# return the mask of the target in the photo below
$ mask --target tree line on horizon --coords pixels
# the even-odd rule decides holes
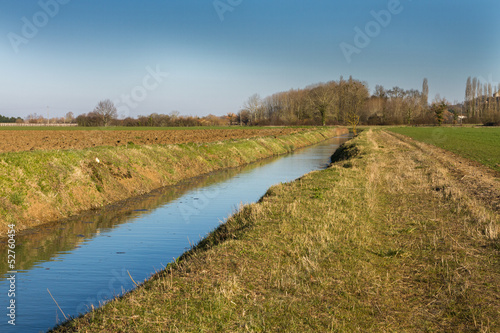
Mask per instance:
[[[0,123],[18,123],[23,122],[23,119],[19,117],[9,117],[0,115]]]
[[[481,85],[477,79],[468,78],[466,95],[465,102],[452,104],[438,95],[429,104],[429,88],[427,78],[423,79],[422,90],[411,89],[406,90],[397,86],[387,89],[380,85],[376,85],[374,93],[370,96],[367,84],[351,77],[346,81],[341,76],[340,80],[312,85],[305,88],[276,93],[263,99],[257,94],[251,96],[237,115],[243,124],[268,125],[319,125],[323,124],[336,125],[433,125],[467,123],[500,124],[500,84],[495,98],[493,86],[489,85]]]
[[[71,111],[64,117],[50,119],[50,123],[76,123],[80,126],[116,126],[187,127],[191,126],[260,125],[349,125],[355,127],[359,124],[370,125],[435,125],[464,123],[494,125],[500,125],[500,85],[494,88],[491,83],[483,84],[476,77],[467,79],[464,102],[452,104],[437,95],[430,105],[428,80],[424,77],[421,90],[412,89],[406,90],[397,86],[388,89],[376,84],[374,93],[370,95],[367,83],[351,78],[346,80],[342,77],[337,81],[332,81],[310,85],[302,89],[292,89],[262,98],[257,94],[250,96],[239,111],[222,116],[209,115],[204,117],[180,115],[179,111],[173,111],[169,114],[153,113],[147,116],[129,117],[118,119],[117,109],[109,99],[100,101],[93,111],[75,117]],[[29,123],[48,123],[47,119],[35,113],[28,116],[25,121]],[[0,116],[0,122],[23,122],[22,118],[6,117]]]
[[[429,108],[427,104],[428,92],[427,80],[424,80],[423,91],[407,90],[397,87],[387,90],[379,84],[375,88],[375,93],[370,96],[367,84],[351,77],[347,81],[341,77],[338,81],[332,81],[310,85],[303,89],[291,90],[274,94],[263,99],[256,95],[250,96],[243,109],[238,113],[243,122],[261,125],[281,125],[285,124],[298,125],[348,125],[354,122],[373,125],[433,123],[432,115],[428,114]]]
[[[464,106],[466,117],[472,121],[470,122],[482,122],[488,124],[495,124],[500,125],[500,82],[497,88],[490,83],[482,83],[478,78],[474,77],[475,78],[468,77],[466,84]]]
[[[106,126],[110,125],[115,126],[131,126],[136,127],[140,126],[157,127],[183,127],[206,126],[222,126],[230,124],[227,116],[218,117],[211,114],[205,117],[191,116],[183,116],[177,111],[173,111],[169,114],[163,114],[153,113],[147,116],[138,116],[137,118],[127,117],[123,119],[118,119],[118,112],[112,101],[108,99],[99,102],[93,111],[86,114],[79,115],[75,120],[79,126]]]

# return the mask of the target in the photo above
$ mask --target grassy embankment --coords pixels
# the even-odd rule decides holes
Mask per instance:
[[[448,150],[461,156],[474,160],[495,170],[500,172],[500,128],[496,127],[463,128],[461,127],[400,127],[390,129],[391,131],[411,137],[414,139]]]
[[[297,148],[307,146],[337,135],[347,133],[347,129],[330,128],[304,132],[284,136],[222,141],[217,143],[165,145],[130,145],[114,147],[107,146],[78,150],[58,150],[0,153],[0,236],[4,235],[8,224],[16,224],[18,231],[46,222],[73,215],[84,210],[93,209],[137,195],[145,193],[162,186],[173,184],[184,179],[224,168],[238,166],[271,156],[289,152]]]
[[[420,149],[382,131],[365,131],[345,147],[341,157],[351,156],[348,160],[340,161],[327,170],[311,173],[294,182],[272,187],[259,203],[247,206],[212,233],[196,247],[132,292],[59,328],[57,332],[73,331],[92,332],[113,331],[136,332],[185,331],[355,331],[370,332],[393,331],[473,331],[484,332],[500,330],[500,267],[499,214],[481,205],[443,166]]]

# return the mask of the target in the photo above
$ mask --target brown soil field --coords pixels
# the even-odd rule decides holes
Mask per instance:
[[[212,129],[166,130],[52,130],[10,130],[0,131],[0,152],[7,152],[37,150],[72,149],[81,149],[100,146],[118,146],[132,143],[141,145],[156,144],[175,144],[192,142],[197,143],[213,142],[225,140],[257,137],[286,135],[304,131],[310,129],[298,128],[268,128],[264,129]]]

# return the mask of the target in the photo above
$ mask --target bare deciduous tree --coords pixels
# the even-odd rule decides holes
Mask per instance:
[[[319,114],[321,118],[321,122],[324,127],[326,123],[327,114],[330,112],[335,96],[331,91],[327,85],[322,84],[314,88],[310,92],[309,99],[312,106]]]
[[[65,116],[64,120],[65,124],[66,122],[71,123],[75,118],[73,112],[68,112]]]
[[[245,110],[240,110],[238,114],[238,118],[240,125],[249,125],[247,124],[251,121],[250,120],[251,115],[249,111],[244,109]]]
[[[259,94],[255,94],[251,96],[250,96],[243,106],[243,110],[244,110],[248,111],[253,118],[254,121],[263,119],[264,118],[263,111],[261,108],[262,104],[262,101]]]
[[[98,115],[101,120],[103,126],[108,126],[111,120],[116,119],[118,114],[116,108],[111,100],[107,99],[99,102],[97,106],[95,108],[93,112],[97,115]]]

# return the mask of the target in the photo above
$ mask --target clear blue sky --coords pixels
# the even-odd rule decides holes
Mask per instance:
[[[49,105],[51,116],[61,116],[70,110],[76,114],[92,111],[99,100],[109,98],[120,106],[121,116],[147,115],[154,112],[167,113],[176,110],[185,115],[224,114],[237,111],[254,92],[264,97],[273,93],[350,76],[367,82],[372,91],[377,83],[389,88],[397,85],[405,89],[421,89],[423,77],[428,77],[431,100],[437,93],[451,101],[463,101],[467,76],[482,77],[482,82],[500,83],[500,0],[458,0],[452,1],[420,0],[379,0],[328,1],[324,0],[179,0],[1,0],[0,5],[0,115],[24,117],[33,112],[45,115]],[[392,12],[390,20],[385,15],[377,25],[371,12],[383,11]],[[362,37],[355,41],[356,27],[365,33],[369,27],[369,43]],[[346,58],[340,45],[349,45],[358,49]],[[148,72],[160,71],[155,80]]]

